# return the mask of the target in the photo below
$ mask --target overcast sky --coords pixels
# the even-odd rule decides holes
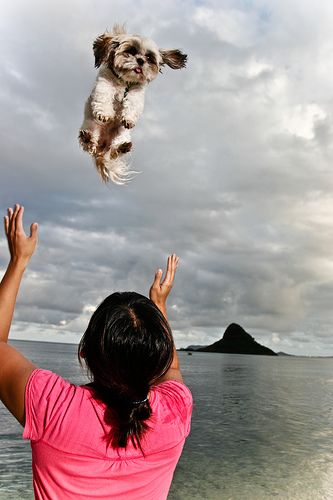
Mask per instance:
[[[181,258],[175,285],[169,300],[170,318],[178,347],[216,342],[231,322],[239,323],[260,342],[277,351],[316,355],[333,355],[333,169],[332,157],[333,45],[333,3],[310,0],[158,0],[58,0],[54,2],[14,0],[2,4],[0,23],[1,50],[0,123],[1,159],[0,212],[17,202],[25,205],[27,223],[40,222],[40,244],[23,282],[11,338],[77,342],[85,329],[92,311],[104,297],[115,290],[134,290],[147,294],[155,269],[164,265],[168,253],[176,252]],[[81,151],[76,140],[85,102],[96,76],[91,42],[116,22],[126,24],[129,32],[152,37],[161,48],[179,48],[188,54],[188,67],[178,72],[168,68],[147,88],[145,110],[133,132],[134,148],[130,158],[132,168],[142,171],[128,186],[102,185],[87,154]],[[8,257],[4,237],[0,241],[0,268],[4,271]]]

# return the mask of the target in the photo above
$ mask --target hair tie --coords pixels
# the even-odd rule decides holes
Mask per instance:
[[[145,399],[136,401],[132,401],[131,403],[133,406],[137,406],[148,401],[148,395]]]

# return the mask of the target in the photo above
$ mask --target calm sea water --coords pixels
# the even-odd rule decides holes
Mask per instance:
[[[333,359],[314,359],[198,353],[189,356],[185,353],[179,353],[185,379],[192,391],[195,401],[192,430],[177,468],[168,500],[206,499],[211,500],[258,500],[265,499],[302,500],[333,499]],[[21,428],[2,406],[0,406],[0,499],[32,499],[30,445],[21,439]],[[28,342],[12,342],[40,367],[50,369],[76,383],[85,383],[85,377],[76,360],[76,347],[72,345]]]

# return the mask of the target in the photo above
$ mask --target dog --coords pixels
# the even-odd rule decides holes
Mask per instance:
[[[186,67],[187,55],[176,49],[159,49],[154,40],[136,35],[127,34],[123,26],[115,25],[110,33],[106,32],[97,38],[93,44],[93,48],[95,59],[95,67],[99,69],[94,87],[85,105],[84,120],[79,133],[79,142],[84,151],[88,152],[93,157],[98,172],[105,183],[111,180],[117,184],[123,184],[130,180],[136,172],[130,170],[122,157],[132,149],[130,129],[134,127],[144,108],[144,98],[147,85],[156,78],[164,64],[173,69],[180,69]]]

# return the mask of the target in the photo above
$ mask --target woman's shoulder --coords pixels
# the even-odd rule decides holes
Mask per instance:
[[[56,406],[67,401],[74,403],[75,400],[80,400],[81,402],[85,399],[91,399],[93,395],[92,389],[87,385],[77,385],[56,373],[47,369],[37,368],[31,374],[26,387],[26,400],[32,400],[35,404],[39,401],[47,401],[49,406],[53,401]]]
[[[182,382],[175,380],[168,380],[156,385],[152,386],[151,390],[151,394],[152,404],[158,402],[169,401],[178,406],[184,406],[188,407],[193,405],[193,400],[191,392],[189,388]]]
[[[59,410],[73,400],[73,395],[76,393],[77,387],[66,380],[59,375],[48,370],[37,368],[31,374],[27,383],[25,393],[25,410],[26,416],[23,437],[34,440],[38,440],[43,436],[45,427],[51,421],[59,414]]]
[[[49,370],[41,368],[37,368],[33,370],[28,380],[26,391],[40,392],[39,391],[49,395],[53,390],[53,392],[58,389],[62,389],[67,386],[77,387],[76,386],[61,376]]]
[[[152,409],[152,422],[159,436],[159,440],[167,447],[167,443],[176,443],[183,439],[189,434],[193,403],[192,395],[190,389],[182,382],[175,380],[168,380],[152,387],[149,396]]]

